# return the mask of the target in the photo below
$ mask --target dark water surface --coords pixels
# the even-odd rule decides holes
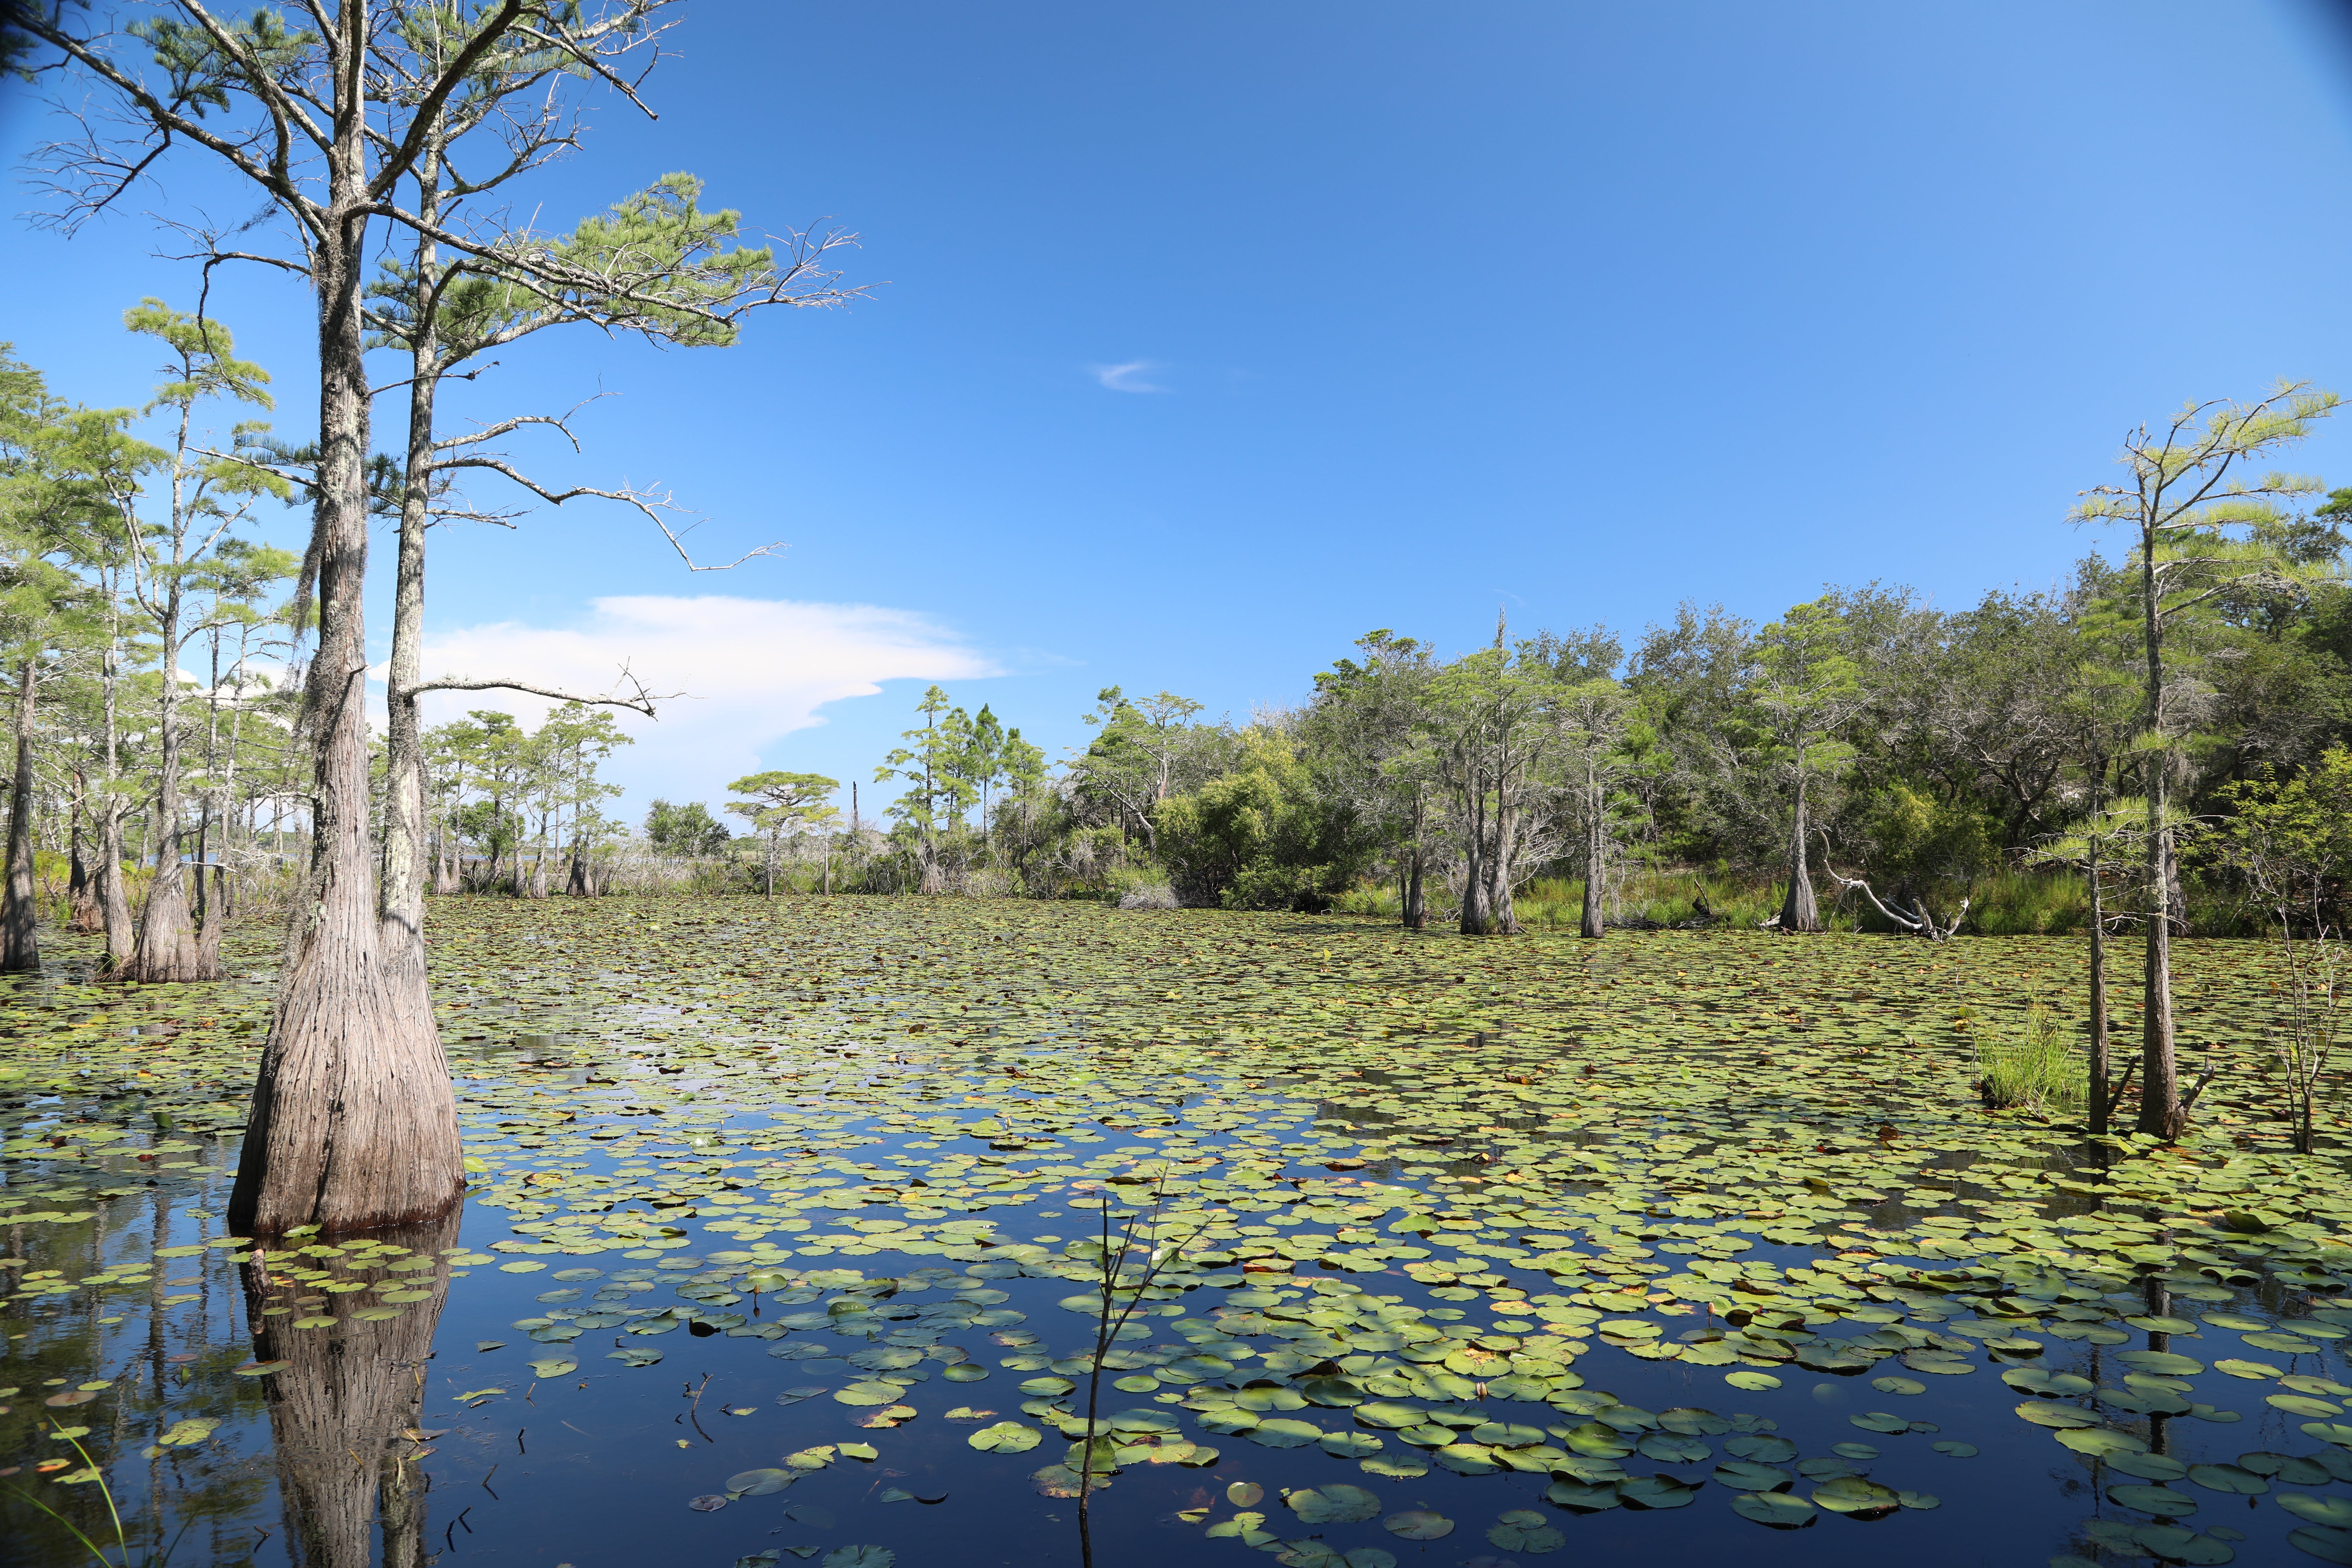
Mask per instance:
[[[1975,1108],[1953,1005],[2000,1016],[2068,955],[2054,943],[1976,942],[1941,957],[1872,939],[1612,938],[1601,956],[1560,940],[1485,945],[1331,921],[835,899],[759,906],[436,904],[436,992],[465,1108],[476,1191],[451,1224],[330,1251],[236,1245],[220,1225],[267,979],[257,956],[226,985],[126,991],[89,984],[68,962],[5,996],[6,1353],[0,1364],[0,1561],[46,1566],[93,1560],[37,1498],[125,1562],[318,1564],[730,1564],[770,1552],[836,1568],[1081,1562],[1076,1500],[1052,1494],[1086,1385],[1103,1218],[1189,1245],[1140,1302],[1101,1380],[1101,1417],[1120,1419],[1118,1468],[1090,1501],[1093,1560],[1108,1566],[1249,1562],[1255,1545],[1290,1564],[1616,1563],[2352,1562],[2352,1467],[2340,1158],[2285,1155],[2254,1101],[2225,1101],[2189,1153],[2132,1161]],[[2253,958],[2215,947],[2188,960],[2221,1050]],[[1039,1436],[1027,1449],[983,1452],[973,1435],[1009,1421]],[[1342,1515],[1322,1521],[1285,1496],[1332,1487]]]

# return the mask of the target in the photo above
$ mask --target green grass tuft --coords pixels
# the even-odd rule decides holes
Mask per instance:
[[[1979,1041],[1979,1089],[1988,1105],[1997,1109],[2028,1108],[2046,1111],[2069,1109],[2082,1104],[2085,1091],[2084,1068],[2053,1013],[2038,1002],[2028,1009],[2021,1040]]]

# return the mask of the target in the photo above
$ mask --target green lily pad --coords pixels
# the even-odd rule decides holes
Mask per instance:
[[[985,1452],[1024,1452],[1037,1447],[1044,1435],[1036,1429],[1016,1422],[1001,1421],[971,1433],[966,1439],[968,1446]]]
[[[730,1494],[740,1497],[770,1495],[789,1487],[797,1478],[797,1473],[786,1469],[771,1468],[748,1470],[729,1478],[723,1489]]]
[[[1748,1369],[1741,1369],[1725,1374],[1725,1382],[1732,1387],[1747,1392],[1759,1392],[1781,1387],[1781,1380],[1770,1374]]]
[[[1556,1551],[1565,1544],[1565,1537],[1538,1512],[1529,1510],[1513,1510],[1502,1514],[1497,1523],[1486,1531],[1488,1542],[1506,1552],[1523,1552],[1537,1555]]]
[[[1314,1524],[1359,1522],[1379,1517],[1381,1503],[1376,1493],[1360,1487],[1340,1483],[1294,1490],[1286,1494],[1283,1501],[1305,1522]]]
[[[1785,1492],[1767,1491],[1742,1494],[1732,1499],[1731,1507],[1742,1517],[1761,1524],[1780,1528],[1798,1528],[1809,1523],[1817,1516],[1816,1506],[1811,1500]]]
[[[1402,1539],[1413,1541],[1428,1541],[1440,1539],[1451,1533],[1454,1528],[1454,1521],[1432,1510],[1413,1510],[1390,1515],[1382,1521],[1383,1528]]]
[[[1288,1448],[1303,1447],[1316,1442],[1324,1435],[1321,1429],[1306,1422],[1286,1418],[1277,1418],[1261,1422],[1248,1429],[1244,1435],[1253,1442],[1273,1448]]]
[[[2336,1528],[2352,1527],[2352,1500],[2337,1497],[2323,1497],[2288,1492],[2278,1494],[2276,1500],[2279,1507],[2306,1522]]]
[[[2198,1506],[2196,1500],[2189,1494],[2174,1490],[2168,1487],[2131,1484],[2107,1488],[2107,1498],[2122,1506],[2167,1517],[2181,1515],[2195,1511]]]
[[[543,1380],[564,1376],[577,1370],[579,1363],[571,1357],[551,1357],[533,1361],[528,1363],[533,1375]]]
[[[1894,1510],[1901,1506],[1901,1497],[1895,1490],[1858,1477],[1850,1476],[1822,1482],[1814,1488],[1811,1499],[1816,1507],[1843,1514],[1871,1513]]]
[[[656,1364],[663,1359],[663,1352],[643,1348],[624,1348],[607,1352],[607,1359],[612,1359],[632,1367],[643,1367]]]

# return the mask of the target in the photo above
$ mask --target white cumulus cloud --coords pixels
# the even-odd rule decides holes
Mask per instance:
[[[663,793],[694,799],[760,767],[761,750],[793,731],[821,722],[818,709],[843,699],[874,695],[889,679],[964,680],[998,673],[993,662],[921,615],[881,606],[748,599],[728,596],[621,595],[593,599],[584,625],[550,628],[509,621],[428,633],[423,662],[427,679],[505,679],[586,694],[612,692],[624,663],[650,693],[684,693],[657,704],[658,721],[615,709],[616,721],[637,742],[615,752],[602,773],[628,788],[633,805]],[[510,690],[429,693],[425,704],[427,723],[446,722],[474,708],[505,710],[535,728],[553,702]]]

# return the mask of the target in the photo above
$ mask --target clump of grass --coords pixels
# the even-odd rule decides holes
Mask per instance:
[[[1996,1109],[2027,1108],[2043,1111],[2068,1109],[2082,1103],[2084,1092],[2084,1072],[2053,1013],[2038,1002],[2029,1008],[2021,1038],[1993,1041],[1979,1037],[1979,1091],[1988,1106]]]

